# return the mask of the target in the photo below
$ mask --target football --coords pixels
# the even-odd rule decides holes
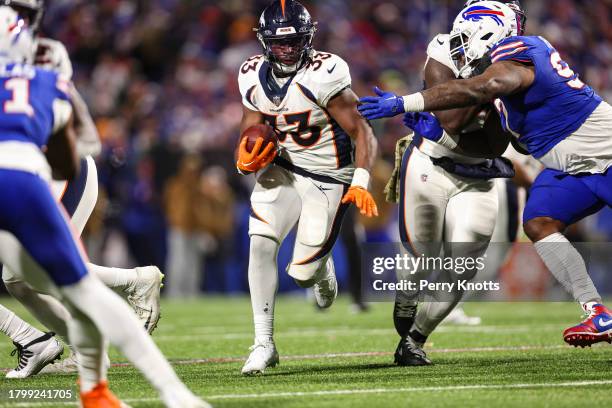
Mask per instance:
[[[262,146],[262,149],[266,147],[270,142],[274,143],[275,148],[279,147],[278,146],[278,139],[274,130],[271,126],[264,124],[257,124],[246,129],[242,135],[240,140],[242,141],[243,138],[247,138],[247,143],[246,148],[248,152],[251,152],[258,138],[263,138],[264,142]]]

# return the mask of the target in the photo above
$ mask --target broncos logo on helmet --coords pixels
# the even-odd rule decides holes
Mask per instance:
[[[274,2],[263,11],[259,21],[259,27],[255,29],[258,38],[264,49],[264,55],[277,75],[286,76],[296,72],[307,64],[311,57],[313,49],[312,44],[313,38],[316,31],[316,23],[313,22],[310,14],[304,6],[295,0],[280,0]]]

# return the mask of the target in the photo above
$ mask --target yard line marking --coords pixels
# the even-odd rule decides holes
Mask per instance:
[[[391,328],[366,329],[360,328],[347,328],[342,328],[327,330],[322,330],[314,328],[310,328],[281,331],[276,334],[277,338],[286,338],[310,336],[321,336],[352,335],[356,333],[363,335],[386,335],[396,332]],[[474,333],[497,334],[520,333],[528,333],[533,331],[533,326],[524,325],[508,326],[447,326],[437,327],[436,332],[441,333]],[[200,341],[206,339],[222,339],[227,340],[250,339],[254,336],[252,332],[237,332],[235,333],[209,333],[186,335],[159,334],[153,337],[157,341]],[[538,330],[559,330],[560,325],[552,324],[538,326]]]
[[[433,349],[426,348],[427,352],[435,354],[440,353],[457,353],[480,352],[517,351],[551,350],[569,347],[565,345],[550,345],[548,346],[520,346],[498,347],[453,348]],[[331,353],[296,355],[282,356],[282,360],[298,361],[305,360],[344,358],[368,357],[391,356],[393,352],[374,351],[372,352],[359,352]],[[244,362],[246,357],[221,357],[219,358],[189,359],[185,360],[170,360],[171,364],[176,365],[218,364],[223,363],[229,363]],[[131,367],[131,363],[114,363],[111,367]]]
[[[551,383],[531,383],[497,384],[455,385],[445,386],[419,387],[384,388],[366,389],[345,389],[331,390],[286,392],[251,394],[226,394],[203,396],[206,400],[258,399],[269,398],[305,397],[362,394],[385,394],[415,392],[435,392],[480,390],[503,389],[561,388],[600,385],[612,385],[612,380],[594,380],[590,381],[582,381]],[[10,407],[41,407],[48,406],[49,403],[40,402],[36,403],[28,402],[23,403],[12,403]],[[135,399],[123,399],[124,403],[159,402],[158,398],[137,398]],[[69,405],[67,404],[59,403],[63,405]]]
[[[568,345],[557,345],[531,346],[513,346],[491,347],[443,348],[438,349],[425,347],[425,351],[435,354],[442,353],[461,353],[484,352],[517,351],[537,351],[546,350],[567,349],[571,350]],[[393,352],[379,351],[372,351],[370,352],[354,352],[293,355],[282,356],[283,360],[295,361],[325,359],[367,357],[393,356]],[[170,360],[171,364],[178,365],[217,364],[243,362],[246,357],[216,357],[197,359]],[[133,365],[126,362],[118,362],[111,365],[113,367],[130,367]],[[13,368],[1,368],[0,372],[8,372]]]

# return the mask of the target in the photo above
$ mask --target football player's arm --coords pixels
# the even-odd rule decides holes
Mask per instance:
[[[47,144],[47,148],[45,153],[48,161],[52,169],[54,179],[59,180],[71,180],[77,177],[80,170],[80,162],[76,150],[76,136],[74,128],[74,120],[72,114],[66,124],[51,135]]]
[[[503,61],[492,65],[481,75],[465,80],[453,80],[433,87],[421,92],[403,97],[404,101],[404,107],[407,112],[434,111],[462,108],[477,105],[481,105],[492,102],[497,98],[514,94],[526,90],[533,84],[535,77],[534,68],[514,61]]]
[[[447,133],[455,135],[460,133],[476,116],[480,110],[480,106],[469,106],[471,107],[437,111],[433,112],[443,128]],[[424,73],[426,88],[430,88],[456,79],[452,71],[446,66],[430,57],[425,67]]]
[[[358,99],[352,89],[346,88],[330,100],[327,105],[327,110],[333,118],[351,138],[355,145],[355,173],[351,187],[343,199],[343,203],[352,202],[360,209],[361,214],[369,217],[378,216],[378,210],[375,201],[368,191],[370,179],[370,171],[376,159],[378,144],[370,125],[360,114],[357,109]]]
[[[74,129],[76,133],[76,146],[78,157],[84,157],[89,155],[94,156],[98,155],[101,150],[101,144],[99,135],[94,121],[84,100],[74,86],[71,86],[70,91],[70,98],[72,103],[74,118]]]
[[[277,153],[272,142],[267,146],[263,146],[263,138],[260,138],[249,153],[246,148],[247,139],[242,137],[235,152],[236,166],[239,173],[245,175],[259,170],[271,163]],[[240,134],[242,135],[249,127],[263,123],[263,115],[258,111],[254,111],[243,105],[243,114],[240,126]]]

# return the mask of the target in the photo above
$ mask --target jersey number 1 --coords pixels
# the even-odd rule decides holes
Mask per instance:
[[[11,114],[25,114],[29,116],[34,116],[34,110],[29,101],[29,90],[30,84],[28,79],[20,78],[12,78],[5,83],[5,89],[12,92],[12,99],[4,102],[4,112]]]

